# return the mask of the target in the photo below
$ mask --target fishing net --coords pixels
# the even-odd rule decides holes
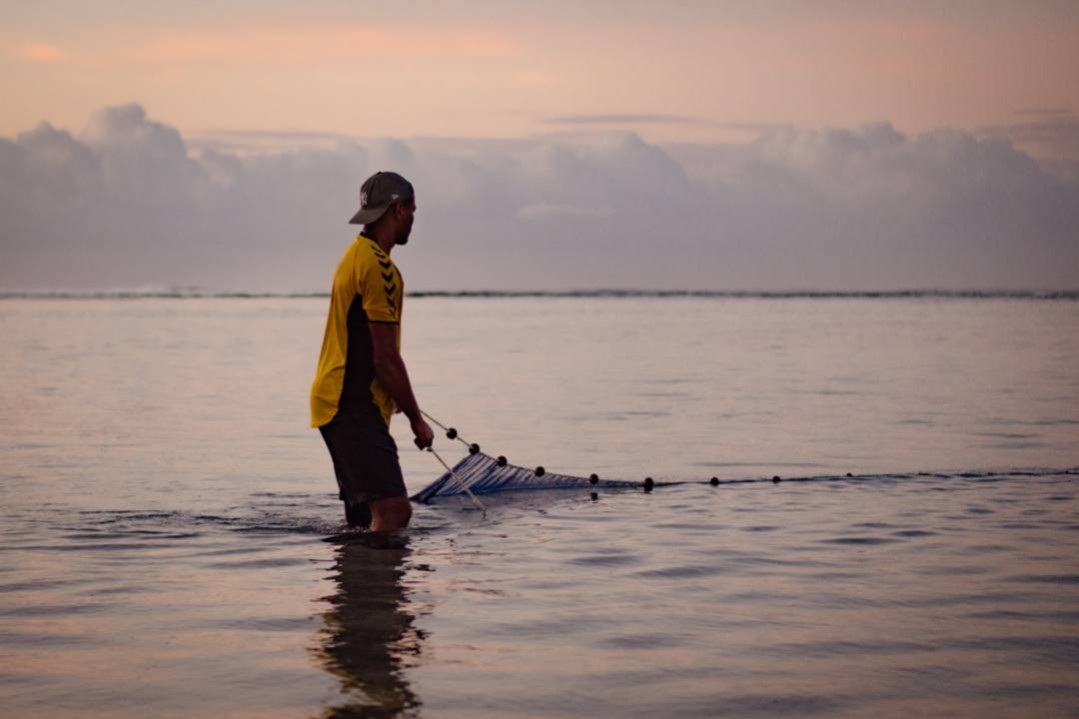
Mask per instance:
[[[480,510],[485,508],[475,495],[517,490],[603,488],[640,488],[649,493],[655,487],[688,484],[733,485],[766,482],[858,482],[880,480],[892,481],[923,477],[944,478],[955,477],[978,480],[990,478],[1052,474],[1079,474],[1079,468],[1060,470],[1017,470],[998,472],[947,474],[920,472],[911,474],[855,475],[850,474],[795,477],[782,479],[778,476],[767,477],[694,480],[686,479],[655,481],[650,477],[644,478],[643,482],[619,480],[601,480],[594,474],[587,478],[546,472],[543,467],[527,468],[511,464],[503,457],[494,458],[482,452],[478,444],[471,444],[459,436],[455,428],[445,426],[425,413],[425,417],[444,430],[448,439],[460,441],[470,453],[451,468],[434,449],[429,449],[447,471],[433,483],[411,497],[414,502],[427,503],[436,498],[466,494]]]
[[[482,452],[476,452],[465,457],[433,483],[411,497],[414,502],[427,503],[437,497],[453,496],[466,493],[466,487],[474,495],[516,490],[588,488],[596,484],[593,479],[545,472],[541,468],[531,469],[510,464],[500,459],[493,458]],[[640,482],[602,480],[603,487],[640,487]]]

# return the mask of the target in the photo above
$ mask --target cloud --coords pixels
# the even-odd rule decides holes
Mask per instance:
[[[572,289],[604,287],[726,289],[1079,288],[1079,186],[1057,177],[1008,142],[950,130],[908,136],[887,123],[856,129],[764,128],[752,143],[658,147],[630,133],[506,140],[358,140],[317,134],[319,146],[272,152],[234,152],[205,144],[197,153],[175,128],[149,118],[139,105],[101,110],[76,134],[44,124],[0,145],[0,289],[133,287],[149,285],[268,291],[322,291],[354,229],[347,225],[362,180],[374,170],[395,169],[415,182],[419,206],[413,243],[399,251],[409,289]]]
[[[153,63],[227,63],[308,66],[317,64],[361,61],[367,64],[374,56],[383,60],[409,61],[419,58],[471,58],[500,59],[518,54],[519,47],[509,38],[491,32],[362,26],[332,28],[299,26],[283,28],[267,27],[246,27],[238,30],[173,33],[153,38],[139,46],[119,51],[120,56]]]
[[[1035,108],[1026,108],[1016,111],[1015,115],[1022,116],[1030,116],[1047,117],[1072,114],[1070,108],[1058,107],[1039,107]]]
[[[67,60],[67,53],[61,48],[55,45],[44,43],[26,43],[13,48],[12,54],[21,59],[32,62],[43,63],[58,63]]]
[[[548,88],[555,87],[562,83],[562,79],[557,75],[549,72],[537,71],[530,71],[517,74],[513,78],[514,83],[520,86],[532,88]]]
[[[610,207],[575,204],[560,204],[540,203],[522,206],[517,214],[523,219],[538,219],[559,218],[570,220],[577,218],[604,218],[612,215],[613,211]]]
[[[983,127],[978,130],[979,136],[1008,140],[1040,160],[1045,165],[1059,174],[1079,181],[1079,116],[1062,107],[1021,111],[1024,121]]]
[[[544,119],[547,124],[592,126],[597,125],[622,125],[675,124],[708,124],[705,120],[689,116],[658,114],[588,114],[584,115],[557,116]]]

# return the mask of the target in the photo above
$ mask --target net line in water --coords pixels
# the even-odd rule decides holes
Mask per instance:
[[[657,480],[647,477],[642,481],[600,479],[595,475],[584,477],[546,472],[505,463],[482,452],[478,452],[462,458],[451,470],[411,497],[413,501],[426,504],[437,498],[467,494],[482,495],[507,491],[554,489],[643,489],[646,493],[655,488],[691,484],[707,484],[713,486],[770,483],[848,482],[919,479],[960,479],[991,481],[1008,478],[1060,475],[1079,475],[1079,469],[1014,470],[1001,472],[915,473],[822,475],[794,477],[770,477],[721,479],[714,477],[707,480]]]
[[[1008,477],[1041,476],[1052,474],[1079,475],[1079,468],[1043,470],[1012,470],[1000,472],[967,472],[937,473],[927,472],[861,475],[825,475],[783,478],[779,476],[750,478],[720,479],[716,476],[706,480],[656,480],[647,476],[641,482],[618,479],[601,479],[595,474],[584,477],[547,472],[543,466],[528,468],[511,464],[504,456],[492,457],[482,451],[478,444],[470,443],[460,437],[455,428],[446,426],[423,412],[424,416],[443,429],[449,439],[459,441],[468,448],[469,454],[451,468],[435,453],[447,471],[429,485],[411,497],[412,501],[426,504],[436,498],[468,494],[480,509],[484,509],[474,496],[514,490],[566,489],[642,489],[647,493],[656,487],[691,484],[728,485],[760,483],[895,480],[922,478],[959,478],[988,481]]]

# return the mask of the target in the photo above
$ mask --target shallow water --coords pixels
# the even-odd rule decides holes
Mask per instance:
[[[306,428],[306,395],[323,326],[325,299],[8,300],[0,302],[0,457],[0,706],[5,716],[774,716],[1075,716],[1079,710],[1074,668],[1079,657],[1079,369],[1079,302],[992,299],[420,299],[407,302],[404,349],[424,408],[488,450],[528,466],[615,478],[687,479],[831,476],[829,481],[662,487],[654,491],[542,491],[486,496],[487,517],[455,498],[417,509],[414,528],[401,541],[382,546],[342,530],[328,458],[316,433]],[[417,490],[440,473],[433,458],[408,448],[407,427],[395,426],[410,489]]]

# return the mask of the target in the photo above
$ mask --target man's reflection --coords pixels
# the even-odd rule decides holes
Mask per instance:
[[[402,583],[406,561],[411,552],[408,537],[395,534],[364,533],[340,535],[329,540],[338,545],[335,569],[336,593],[326,599],[333,607],[323,615],[326,623],[322,645],[315,651],[327,669],[339,678],[347,698],[343,704],[326,710],[324,716],[329,718],[410,716],[417,713],[421,701],[412,692],[403,672],[420,653],[423,634],[413,626],[414,616],[409,612],[406,590]]]

